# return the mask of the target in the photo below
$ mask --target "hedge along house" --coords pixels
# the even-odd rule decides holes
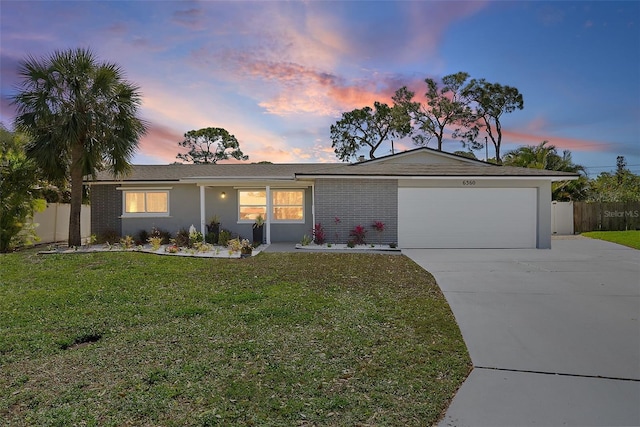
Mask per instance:
[[[311,235],[315,224],[322,224],[327,242],[346,243],[354,226],[361,225],[368,229],[367,242],[397,243],[400,248],[551,248],[551,182],[576,179],[578,174],[533,169],[498,166],[426,148],[419,148],[397,154],[352,164],[202,164],[144,165],[134,166],[131,174],[118,181],[104,172],[86,183],[91,186],[92,213],[91,228],[93,234],[112,232],[122,235],[131,235],[156,227],[173,233],[193,224],[205,234],[208,221],[215,215],[220,219],[221,228],[250,239],[256,216],[261,215],[265,218],[265,242],[298,242],[304,234]],[[377,221],[385,223],[384,232],[374,231],[372,224]]]

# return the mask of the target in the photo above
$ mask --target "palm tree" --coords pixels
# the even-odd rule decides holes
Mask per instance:
[[[91,50],[79,48],[74,50],[57,51],[48,57],[40,59],[31,57],[20,63],[19,70],[21,81],[18,94],[13,97],[13,104],[17,106],[16,128],[29,134],[33,140],[27,147],[27,155],[34,160],[48,178],[53,180],[70,179],[71,201],[68,244],[72,246],[81,246],[80,223],[80,214],[82,199],[83,177],[106,169],[117,175],[124,174],[130,167],[129,162],[137,148],[138,140],[146,131],[145,123],[137,116],[137,110],[141,103],[139,88],[123,79],[123,71],[115,63],[99,62]]]
[[[573,163],[570,150],[564,150],[561,156],[554,145],[547,145],[549,141],[544,141],[536,146],[522,146],[505,154],[503,164],[507,166],[514,166],[558,171],[571,172],[581,174],[578,180],[554,182],[552,188],[552,192],[553,200],[563,201],[583,199],[586,195],[587,178],[585,168],[581,165]]]

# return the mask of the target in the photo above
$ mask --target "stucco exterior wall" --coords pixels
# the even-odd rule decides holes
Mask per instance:
[[[215,214],[219,217],[221,229],[225,229],[249,239],[252,239],[253,223],[242,223],[238,221],[238,190],[233,187],[205,187],[205,220],[207,224]],[[305,223],[271,223],[271,242],[299,242],[305,234],[311,235],[313,226],[312,207],[312,193],[310,187],[305,189]],[[257,186],[256,189],[264,189]],[[225,197],[221,197],[224,191]],[[271,189],[278,189],[276,186]],[[266,237],[266,229],[264,232]],[[199,210],[199,203],[197,207]]]
[[[199,191],[197,186],[191,184],[187,185],[174,185],[168,185],[158,186],[164,188],[171,187],[169,194],[169,216],[147,217],[126,217],[121,219],[122,223],[122,235],[136,235],[142,230],[150,232],[153,227],[167,231],[174,236],[182,227],[187,229],[193,224],[197,228],[200,223],[199,208]],[[130,186],[136,188],[153,189],[153,186]],[[123,191],[118,191],[121,200]],[[122,216],[122,207],[118,214]],[[127,189],[127,185],[119,188]]]
[[[397,187],[397,181],[393,179],[317,179],[315,186],[315,199],[316,223],[321,223],[325,229],[327,242],[338,243],[346,243],[349,239],[349,232],[357,225],[363,225],[367,230],[366,242],[371,243],[397,243],[398,192]],[[376,221],[382,221],[385,225],[385,230],[381,233],[376,232],[371,225]],[[337,216],[340,220],[337,224],[335,220]]]
[[[142,189],[153,189],[154,185],[98,185],[92,186],[92,203],[93,209],[91,223],[92,233],[98,234],[108,231],[114,231],[121,236],[130,235],[135,236],[142,230],[150,232],[153,227],[167,231],[172,235],[183,228],[187,229],[193,224],[199,231],[201,226],[200,209],[200,187],[194,184],[166,184],[155,187],[169,188],[169,216],[122,217],[123,209],[123,189],[128,187]],[[238,222],[238,190],[230,186],[224,187],[205,187],[205,212],[204,223],[208,224],[215,214],[219,217],[220,227],[244,238],[252,239],[253,223]],[[305,223],[271,223],[271,242],[299,242],[304,234],[312,235],[313,219],[312,213],[313,205],[311,188],[305,188]],[[221,197],[224,191],[225,197]]]

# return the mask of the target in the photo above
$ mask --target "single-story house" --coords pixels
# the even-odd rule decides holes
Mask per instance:
[[[91,188],[92,217],[91,233],[115,232],[123,237],[156,227],[173,233],[193,225],[206,234],[206,226],[214,215],[220,219],[222,229],[250,238],[255,218],[261,214],[265,219],[265,242],[299,242],[304,235],[311,235],[315,224],[322,224],[328,242],[346,243],[353,228],[360,224],[368,230],[367,242],[397,243],[399,248],[551,248],[551,182],[576,179],[577,174],[534,169],[500,166],[427,148],[419,148],[379,158],[355,163],[245,164],[201,164],[135,165],[129,175],[120,180],[104,172],[86,182]],[[384,232],[375,231],[371,225],[377,221],[385,223]]]

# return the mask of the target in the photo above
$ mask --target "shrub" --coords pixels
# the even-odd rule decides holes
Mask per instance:
[[[347,242],[347,246],[350,248],[354,248],[356,244],[354,240],[350,240]]]
[[[353,242],[357,245],[361,245],[366,244],[365,240],[367,231],[364,226],[360,225],[358,225],[351,230],[349,236],[353,238]]]
[[[153,236],[148,238],[148,243],[151,244],[152,250],[157,251],[161,247],[162,241],[162,237],[158,236]]]
[[[193,231],[189,233],[189,247],[194,247],[198,244],[203,243],[204,239],[202,233],[197,231],[193,232]]]
[[[119,233],[114,230],[110,229],[104,231],[97,236],[97,243],[105,243],[114,244],[120,241],[120,237]]]
[[[231,237],[231,235],[230,231],[224,229],[220,231],[218,238],[218,245],[223,246],[227,246],[228,243]]]
[[[383,222],[379,221],[375,221],[372,225],[372,228],[378,232],[383,232],[385,227],[385,225]]]
[[[187,229],[183,228],[176,233],[175,240],[175,245],[179,247],[188,247],[189,245],[189,232]]]
[[[243,246],[243,245],[239,238],[234,238],[236,239],[229,239],[227,245],[230,252],[236,252],[241,250]]]
[[[324,243],[326,238],[324,229],[321,223],[317,223],[314,227],[313,232],[313,240],[315,244],[321,245]]]
[[[153,226],[150,236],[153,237],[157,237],[161,238],[161,244],[166,244],[170,243],[171,235],[168,231],[154,227]]]
[[[382,222],[380,221],[376,221],[372,224],[372,228],[378,233],[378,243],[381,244],[381,235],[384,230],[385,226],[386,225]]]
[[[130,249],[135,245],[135,241],[133,237],[129,235],[126,235],[126,236],[121,239],[120,238],[120,243],[124,249]]]
[[[149,238],[149,233],[145,230],[143,229],[138,232],[135,237],[135,242],[137,245],[141,245],[147,243]]]
[[[306,246],[310,244],[312,242],[312,238],[305,234],[302,238],[301,240],[301,244],[302,246]]]

